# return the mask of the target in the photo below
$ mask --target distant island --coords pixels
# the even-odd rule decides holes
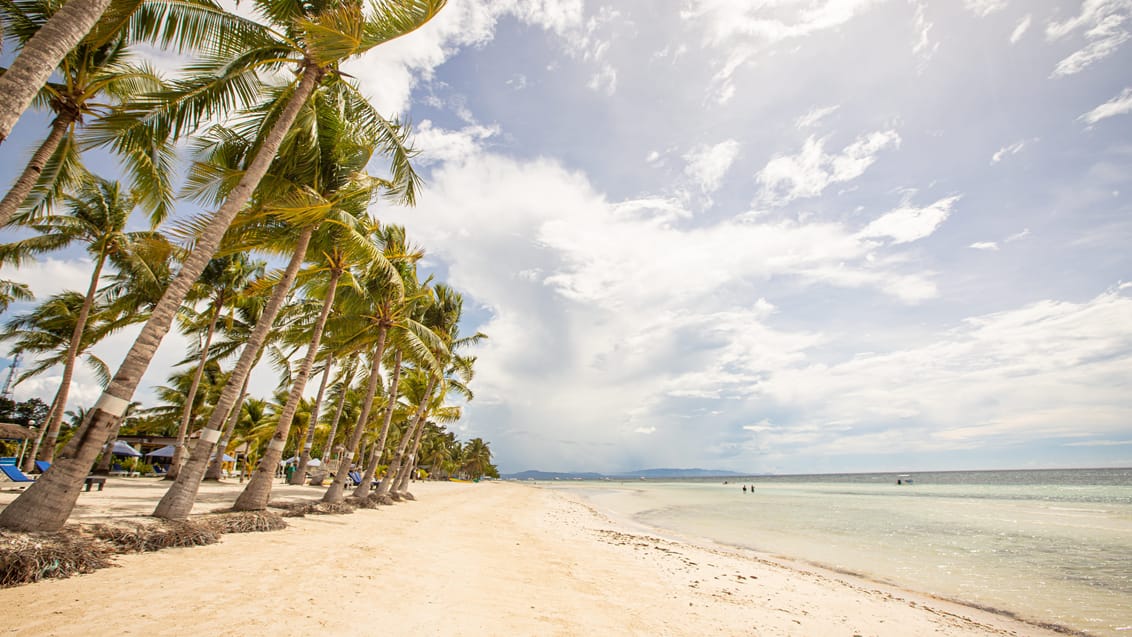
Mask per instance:
[[[551,472],[535,470],[530,470],[517,473],[501,475],[503,479],[524,480],[565,480],[642,479],[699,478],[733,477],[752,475],[752,474],[721,470],[693,468],[688,469],[668,468],[653,468],[613,474],[607,474],[591,472]]]

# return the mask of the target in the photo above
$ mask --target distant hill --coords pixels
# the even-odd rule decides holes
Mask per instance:
[[[532,470],[503,475],[503,479],[528,480],[575,480],[630,479],[702,478],[709,477],[728,477],[750,475],[731,471],[693,468],[689,469],[662,468],[644,469],[625,473],[609,474],[590,472],[551,472]]]
[[[728,477],[746,475],[751,475],[732,471],[694,468],[688,469],[666,468],[655,468],[653,469],[645,469],[621,474],[617,474],[612,477],[633,477],[656,478],[687,478],[710,477]]]

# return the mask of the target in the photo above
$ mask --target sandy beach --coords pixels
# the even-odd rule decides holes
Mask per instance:
[[[116,566],[81,576],[0,590],[7,635],[52,635],[260,634],[285,635],[702,635],[913,636],[1055,635],[1059,634],[991,613],[784,560],[718,546],[668,539],[613,521],[571,495],[520,483],[414,483],[415,501],[352,514],[289,519],[289,528],[278,532],[225,535],[219,544],[116,557]],[[111,478],[104,492],[82,493],[73,521],[148,514],[168,483],[150,479]],[[234,500],[240,484],[204,484],[195,514],[220,508]],[[276,485],[276,500],[316,499],[322,489]],[[10,502],[16,493],[4,490],[0,503]]]

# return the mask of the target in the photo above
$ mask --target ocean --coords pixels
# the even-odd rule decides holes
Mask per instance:
[[[648,527],[817,564],[908,589],[1006,613],[1036,624],[1053,624],[1087,635],[1132,635],[1132,469],[1083,469],[1075,470],[1000,471],[752,477],[665,481],[541,482],[578,493],[604,513]]]

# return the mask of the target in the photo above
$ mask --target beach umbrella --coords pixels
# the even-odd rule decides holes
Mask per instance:
[[[234,462],[236,459],[226,453],[223,456],[223,462]]]
[[[310,466],[319,466],[321,465],[321,461],[317,458],[312,458],[308,461],[307,465]]]
[[[113,447],[112,454],[120,456],[141,457],[142,454],[127,443],[120,440],[116,440]]]
[[[172,458],[175,451],[175,445],[167,445],[147,454],[144,455],[149,458]]]

